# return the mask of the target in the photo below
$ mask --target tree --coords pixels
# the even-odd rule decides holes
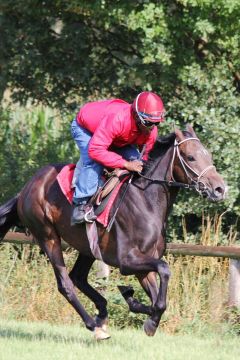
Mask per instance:
[[[219,170],[225,174],[230,188],[229,205],[229,218],[238,216],[240,211],[239,178],[239,122],[240,58],[239,54],[240,42],[239,30],[240,2],[236,0],[164,0],[160,1],[140,0],[134,1],[118,0],[114,1],[106,0],[96,1],[72,0],[68,1],[60,0],[39,1],[35,0],[1,0],[0,5],[1,52],[0,56],[1,96],[6,88],[11,88],[13,100],[24,104],[30,99],[59,108],[73,109],[84,101],[98,98],[118,96],[130,101],[141,89],[154,90],[162,95],[168,111],[168,120],[183,126],[184,122],[193,122],[202,140],[213,151]],[[191,196],[191,200],[176,208],[176,213],[201,211],[201,206],[195,207],[195,198]],[[227,204],[223,204],[221,211],[225,210]]]
[[[217,64],[228,67],[235,85],[239,88],[239,27],[240,3],[234,0],[222,1],[203,0],[127,1],[92,1],[74,0],[68,1],[60,0],[56,1],[18,0],[1,0],[0,6],[1,18],[1,94],[9,85],[13,91],[13,99],[24,103],[30,98],[58,107],[68,104],[74,104],[74,100],[110,95],[116,95],[131,99],[136,92],[143,88],[154,89],[161,92],[168,100],[184,83],[181,74],[187,68],[199,64],[203,73],[209,71],[209,66]]]

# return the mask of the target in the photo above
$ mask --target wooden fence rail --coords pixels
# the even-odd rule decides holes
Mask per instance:
[[[220,257],[224,257],[232,259],[240,259],[240,246],[206,246],[202,245],[182,244],[177,244],[169,243],[167,245],[166,252],[175,255],[184,255],[197,256]],[[26,235],[23,233],[12,232],[8,232],[4,237],[3,242],[9,242],[15,244],[30,244],[35,245],[32,235]],[[68,244],[62,241],[63,249],[67,248]]]
[[[229,296],[228,305],[240,308],[240,246],[206,246],[202,245],[182,244],[167,244],[166,252],[170,254],[177,255],[203,256],[214,257],[222,257],[230,259],[229,270]],[[34,245],[35,243],[31,235],[26,235],[22,233],[12,232],[8,232],[2,241],[15,244],[30,244]],[[109,274],[108,267],[104,264],[102,268],[99,269],[99,272],[106,275]],[[63,240],[62,244],[62,248],[65,249],[69,246]]]

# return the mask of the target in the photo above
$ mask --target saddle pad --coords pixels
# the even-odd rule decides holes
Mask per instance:
[[[60,187],[63,193],[69,202],[71,205],[72,203],[74,189],[71,188],[72,181],[76,165],[74,164],[68,164],[64,166],[57,176],[57,180]]]
[[[75,167],[77,165],[73,164],[66,164],[62,169],[58,175],[57,180],[62,191],[65,196],[69,202],[71,205],[72,203],[74,189],[71,188],[72,181]],[[112,193],[108,202],[106,206],[102,212],[98,215],[97,220],[100,223],[105,227],[107,228],[110,211],[118,193],[122,185],[129,177],[124,177],[121,181],[112,192]]]

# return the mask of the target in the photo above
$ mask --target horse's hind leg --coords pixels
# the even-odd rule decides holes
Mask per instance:
[[[74,285],[91,300],[93,301],[95,305],[99,312],[95,319],[97,326],[105,329],[107,324],[108,316],[107,307],[107,303],[106,299],[91,286],[88,282],[88,275],[92,265],[95,259],[79,254],[75,264],[69,275]]]
[[[41,224],[35,231],[31,228],[31,231],[38,241],[40,246],[44,250],[48,257],[53,267],[57,282],[59,291],[67,300],[74,308],[81,317],[84,322],[86,326],[89,330],[94,331],[96,324],[93,318],[90,317],[84,308],[78,300],[74,286],[69,276],[65,265],[61,248],[61,241],[59,237],[56,233],[53,227],[50,225]]]

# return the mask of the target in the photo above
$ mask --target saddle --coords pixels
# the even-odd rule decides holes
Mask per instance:
[[[92,197],[89,202],[93,207],[95,215],[97,215],[97,222],[101,224],[106,228],[109,221],[109,217],[112,206],[119,191],[122,185],[130,176],[128,170],[115,169],[112,173],[105,172],[105,182],[103,186],[99,187],[96,193]],[[76,176],[77,176],[75,164],[66,164],[62,169],[58,175],[57,180],[61,190],[70,204],[72,204],[73,195]],[[102,259],[100,250],[98,242],[98,234],[95,220],[94,222],[85,224],[91,250],[96,259]]]
[[[105,171],[105,178],[108,178],[105,182],[102,187],[99,187],[95,194],[92,197],[89,202],[89,204],[90,204],[94,207],[96,215],[101,213],[103,210],[107,202],[113,191],[120,183],[125,177],[129,175],[129,170],[116,169],[115,170],[111,172]]]
[[[108,218],[110,213],[111,208],[118,193],[122,185],[127,179],[130,176],[127,170],[116,169],[110,173],[106,171],[104,178],[105,182],[103,186],[100,187],[92,197],[88,203],[94,208],[94,212],[98,217],[97,221],[107,227],[108,222]],[[58,183],[63,193],[70,204],[72,204],[73,193],[74,193],[75,182],[78,175],[77,170],[75,164],[66,164],[62,169],[58,175],[57,178]]]

